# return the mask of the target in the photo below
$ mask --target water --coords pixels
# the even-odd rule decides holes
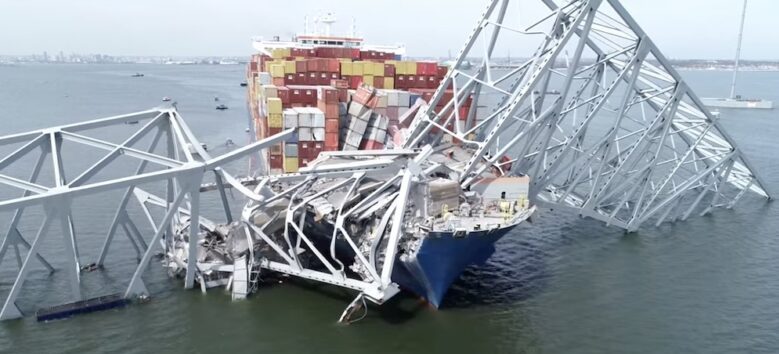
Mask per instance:
[[[735,210],[716,210],[713,215],[627,234],[594,221],[552,211],[540,211],[532,225],[524,225],[500,241],[499,250],[485,267],[469,270],[450,291],[442,310],[436,311],[406,295],[381,308],[372,308],[365,320],[347,327],[334,323],[353,295],[340,290],[316,284],[290,283],[267,285],[248,301],[232,303],[228,295],[217,290],[206,295],[182,289],[181,281],[168,279],[155,261],[144,278],[154,299],[146,304],[42,324],[32,318],[0,323],[0,353],[86,352],[175,353],[248,351],[269,353],[458,352],[512,353],[534,352],[623,353],[689,352],[779,352],[779,206],[747,196]],[[34,66],[0,67],[0,135],[65,123],[140,110],[159,105],[162,96],[171,96],[196,134],[213,149],[229,138],[242,145],[246,140],[247,114],[244,107],[243,68],[236,66],[204,66],[100,65],[96,66]],[[777,161],[779,122],[775,112],[723,113],[723,123],[765,178],[771,191],[779,194],[779,165]],[[38,303],[57,304],[67,292],[62,271],[50,276],[39,267],[31,273],[23,292],[22,310],[32,315]],[[120,289],[127,284],[109,285],[112,279],[126,279],[134,267],[134,256],[129,246],[127,255],[115,250],[106,271],[84,274],[85,288],[96,291]],[[779,101],[779,73],[743,73],[741,94]],[[720,72],[682,72],[703,97],[726,95],[731,74]],[[111,214],[111,200],[98,200],[73,208],[84,215],[78,225],[100,221]],[[0,295],[4,300],[15,275],[13,255],[7,255],[0,273]],[[93,257],[103,238],[102,233],[81,232],[82,257]],[[215,112],[214,95],[231,108],[228,112]],[[56,244],[44,254],[57,260]],[[129,78],[135,71],[147,74],[144,78]]]

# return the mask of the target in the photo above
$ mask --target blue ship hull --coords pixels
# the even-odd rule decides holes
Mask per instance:
[[[431,232],[422,242],[416,255],[397,262],[391,279],[403,288],[423,297],[437,308],[441,305],[443,298],[451,285],[469,265],[483,265],[492,255],[495,251],[495,243],[516,226],[516,225],[493,230],[474,231],[464,237],[455,237],[453,232]]]

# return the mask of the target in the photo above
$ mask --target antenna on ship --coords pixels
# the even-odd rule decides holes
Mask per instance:
[[[303,30],[304,35],[305,35],[309,34],[309,27],[308,16],[304,16],[304,32]]]
[[[352,38],[356,38],[357,37],[356,24],[356,18],[353,17],[352,20],[351,32],[351,36]]]
[[[731,88],[730,99],[736,99],[736,87],[737,83],[740,60],[744,29],[746,15],[747,5],[747,0],[744,0],[738,40],[736,56],[734,66],[734,70]]]
[[[328,12],[328,13],[318,20],[321,22],[325,25],[325,36],[330,36],[331,34],[331,28],[332,24],[336,22],[336,18],[334,17],[333,13]]]

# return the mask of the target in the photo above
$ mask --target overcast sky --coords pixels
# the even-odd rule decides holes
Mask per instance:
[[[57,52],[100,53],[115,55],[184,56],[243,56],[251,53],[250,38],[256,35],[269,37],[276,34],[286,37],[302,31],[304,14],[314,15],[321,10],[333,10],[341,21],[336,26],[342,33],[348,31],[353,16],[357,18],[358,33],[365,37],[369,43],[382,44],[406,43],[409,56],[445,56],[448,50],[455,52],[459,49],[486,5],[486,0],[153,0],[0,0],[0,54],[30,54],[48,51],[50,55]],[[623,0],[624,5],[670,58],[730,58],[734,56],[742,0]],[[779,2],[775,0],[751,0],[748,12],[743,57],[749,59],[779,59],[779,39],[776,15],[779,11]],[[521,4],[541,0],[519,0]]]

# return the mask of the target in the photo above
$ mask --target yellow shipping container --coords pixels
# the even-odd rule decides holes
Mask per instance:
[[[365,75],[364,66],[364,62],[358,62],[360,61],[356,62],[353,62],[352,69],[352,76],[360,76]]]
[[[296,72],[296,62],[294,61],[284,61],[284,70],[285,74],[295,74]]]
[[[373,75],[376,76],[384,76],[384,63],[376,62],[377,63],[373,63]]]
[[[272,77],[277,78],[283,78],[285,74],[284,69],[284,65],[282,64],[274,64],[270,65],[270,73]]]
[[[370,86],[374,86],[374,76],[370,75],[363,75],[363,83],[368,85]]]
[[[287,173],[297,173],[299,169],[298,162],[298,157],[285,157],[284,160],[284,171]]]
[[[283,128],[283,116],[282,114],[278,114],[272,113],[273,114],[269,114],[268,121],[268,127],[271,128]]]
[[[349,62],[343,61],[345,62],[341,62],[340,67],[341,71],[341,75],[345,76],[349,76],[353,75],[353,64],[350,60]]]
[[[277,98],[268,98],[267,100],[268,112],[270,114],[282,114],[282,103],[281,99]]]
[[[273,50],[272,51],[272,58],[278,59],[288,57],[292,54],[290,48],[278,48]]]
[[[384,80],[384,89],[393,89],[395,88],[394,83],[394,77],[385,77]]]
[[[404,64],[406,67],[406,74],[404,75],[417,75],[417,63],[413,61],[407,61],[409,62],[404,62]]]

